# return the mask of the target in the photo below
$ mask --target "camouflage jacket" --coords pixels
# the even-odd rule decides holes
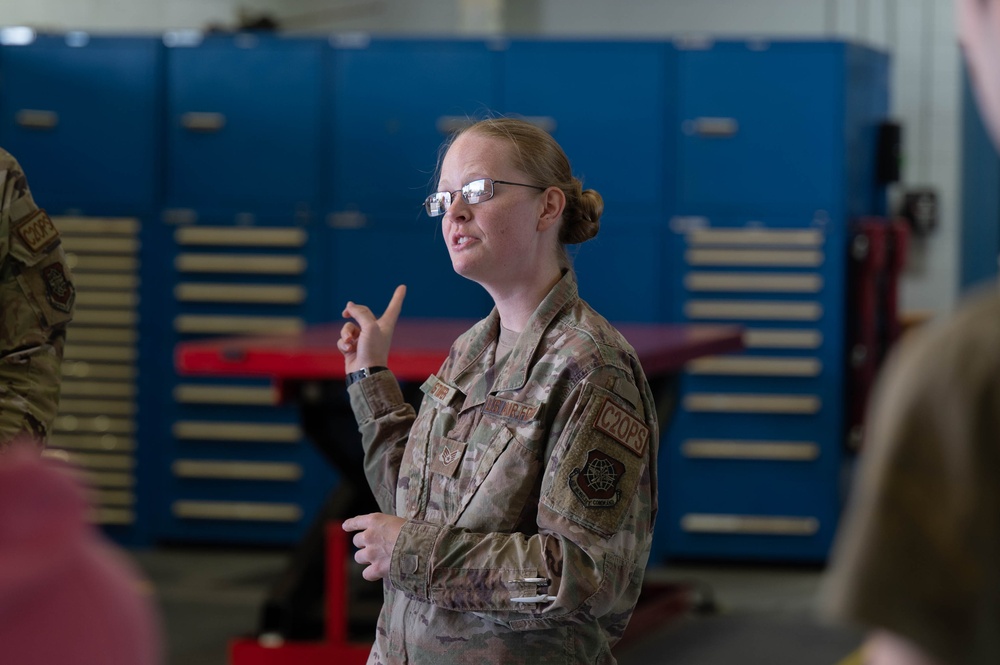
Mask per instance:
[[[633,349],[607,321],[580,299],[571,271],[556,285],[534,313],[510,354],[498,365],[493,362],[500,325],[496,310],[457,340],[439,372],[423,383],[424,398],[418,415],[405,402],[392,374],[381,372],[350,386],[351,401],[364,438],[367,476],[382,510],[408,519],[395,545],[371,663],[614,663],[611,648],[621,636],[637,601],[648,557],[656,507],[656,451],[658,432],[652,395]]]
[[[66,324],[71,320],[75,301],[75,291],[58,232],[47,214],[36,206],[19,165],[10,154],[0,149],[0,449],[15,435],[25,433],[43,441],[57,408],[60,380],[60,369]]]

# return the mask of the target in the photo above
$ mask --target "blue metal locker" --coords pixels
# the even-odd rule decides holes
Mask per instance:
[[[422,200],[435,188],[434,175],[440,146],[455,129],[494,109],[497,102],[497,71],[499,54],[485,41],[442,40],[402,40],[335,37],[328,85],[333,102],[325,156],[330,165],[325,185],[326,203],[333,226],[362,227],[370,216],[403,227],[427,224],[421,209]]]
[[[296,404],[280,404],[268,380],[176,375],[170,356],[161,358],[160,417],[164,424],[156,444],[160,455],[158,479],[157,538],[163,540],[210,541],[286,544],[301,539],[328,494],[336,487],[336,474],[302,430]],[[316,234],[323,224],[301,224],[292,215],[184,216],[171,209],[157,229],[159,287],[155,325],[163,348],[173,348],[179,342],[208,337],[295,332],[326,317],[322,299],[326,241]]]
[[[584,187],[597,189],[606,204],[598,237],[572,249],[582,297],[612,321],[661,322],[667,317],[670,267],[662,253],[663,235],[667,212],[673,208],[671,180],[675,177],[668,120],[673,115],[675,64],[675,50],[670,42],[591,40],[518,40],[512,40],[505,50],[502,69],[503,113],[527,118],[549,131],[564,149]],[[559,75],[538,76],[541,67]]]
[[[876,129],[887,113],[887,59],[883,53],[841,42],[756,42],[705,44],[680,52],[678,125],[678,213],[671,219],[666,248],[679,274],[673,285],[672,317],[690,323],[735,323],[745,326],[746,353],[699,359],[689,364],[682,379],[680,400],[660,456],[665,508],[658,518],[654,557],[823,560],[831,546],[843,497],[842,472],[845,461],[845,344],[848,223],[856,216],[884,212],[884,189],[874,178]]]
[[[887,102],[887,60],[883,55],[841,42],[785,42],[749,41],[700,44],[678,51],[678,99],[677,204],[679,214],[734,214],[749,210],[755,214],[810,214],[818,208],[825,209],[836,219],[850,200],[852,215],[871,210],[877,192],[871,184],[876,118],[882,119]]]
[[[167,142],[166,205],[170,208],[191,209],[210,214],[228,214],[239,212],[310,215],[316,212],[319,195],[322,144],[322,119],[327,112],[323,97],[324,41],[317,39],[289,39],[248,33],[231,36],[210,36],[192,39],[168,38],[167,63]]]
[[[149,215],[158,206],[161,153],[159,124],[162,111],[162,45],[157,39],[137,37],[99,37],[77,32],[61,35],[40,35],[26,43],[4,45],[0,51],[0,69],[4,81],[0,93],[0,144],[19,159],[29,178],[33,194],[41,206],[53,214],[114,215]]]

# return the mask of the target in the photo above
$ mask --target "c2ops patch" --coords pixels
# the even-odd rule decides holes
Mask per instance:
[[[607,400],[612,400],[616,408],[628,413],[631,409],[609,391],[593,384],[586,387],[587,394],[581,401],[582,416],[562,433],[562,439],[569,442],[554,474],[547,482],[542,492],[542,502],[549,508],[582,526],[603,536],[609,536],[618,531],[636,493],[646,460],[636,454],[637,442],[627,445],[620,438],[611,436],[597,421],[603,416],[607,417]]]

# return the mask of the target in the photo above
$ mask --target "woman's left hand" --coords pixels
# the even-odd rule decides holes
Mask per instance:
[[[367,565],[362,574],[367,581],[375,581],[388,577],[394,545],[406,520],[398,517],[380,513],[372,513],[347,519],[343,523],[344,530],[348,532],[356,532],[353,538],[354,545],[359,548],[355,555],[355,560],[359,563]]]

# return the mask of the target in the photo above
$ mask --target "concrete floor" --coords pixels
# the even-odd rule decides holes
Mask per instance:
[[[800,665],[837,665],[854,653],[862,637],[856,630],[823,625],[814,618],[812,607],[821,572],[818,568],[798,567],[684,564],[649,570],[647,579],[656,582],[692,581],[716,602],[717,611],[709,614],[686,614],[631,641],[627,648],[616,651],[621,665],[772,665],[779,662]],[[257,626],[259,610],[270,585],[283,571],[289,556],[286,551],[241,549],[176,547],[131,553],[150,579],[164,620],[168,653],[167,665],[223,665],[227,662],[226,647],[229,638],[251,634]]]

